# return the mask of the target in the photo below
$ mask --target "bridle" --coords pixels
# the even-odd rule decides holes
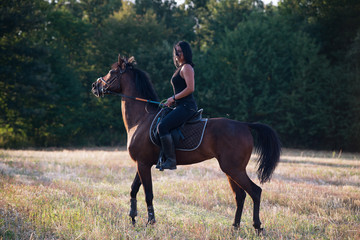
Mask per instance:
[[[116,80],[121,78],[122,74],[124,74],[128,68],[126,64],[126,66],[123,70],[119,65],[119,73],[116,78],[115,76],[110,82],[105,81],[103,78],[104,77],[99,77],[96,82],[96,83],[100,81],[104,83],[102,84],[100,90],[98,87],[99,97],[103,97],[106,94],[118,94],[109,90],[108,89],[112,86],[115,81]],[[112,71],[114,70],[110,70],[110,72]]]
[[[99,97],[104,97],[105,94],[110,94],[128,98],[139,101],[156,104],[160,106],[160,107],[164,107],[165,105],[164,106],[163,102],[159,102],[141,98],[129,96],[119,93],[108,90],[113,84],[117,79],[121,79],[121,76],[127,71],[128,67],[128,65],[126,64],[124,69],[121,69],[120,65],[119,68],[119,74],[115,77],[109,82],[106,81],[102,78],[104,77],[99,77],[95,83],[99,82],[99,81],[103,82],[103,84],[100,90],[98,86],[98,89]],[[112,70],[111,70],[109,71],[114,71]]]

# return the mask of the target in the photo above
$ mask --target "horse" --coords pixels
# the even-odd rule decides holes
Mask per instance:
[[[239,229],[246,193],[253,199],[253,226],[258,233],[262,231],[259,215],[262,189],[249,178],[246,171],[246,167],[249,161],[254,147],[259,156],[257,162],[257,172],[260,183],[269,181],[279,161],[281,152],[281,144],[277,134],[272,128],[265,124],[241,122],[225,118],[209,118],[202,141],[198,148],[192,151],[176,151],[176,157],[177,165],[186,165],[198,163],[209,159],[216,158],[222,171],[226,174],[232,190],[235,196],[236,206],[235,218],[233,224],[234,228]],[[137,194],[141,185],[143,185],[148,214],[147,225],[156,223],[153,202],[153,192],[151,170],[152,166],[156,164],[159,156],[160,148],[150,141],[149,130],[151,124],[160,107],[155,104],[159,99],[147,73],[135,67],[136,63],[134,57],[128,59],[118,55],[118,62],[111,65],[111,70],[104,76],[97,79],[92,85],[92,92],[97,98],[109,94],[121,95],[122,118],[127,132],[127,150],[137,166],[137,171],[131,187],[130,196],[130,216],[133,224],[136,224],[137,208]],[[257,141],[255,141],[250,130],[255,130],[257,134]]]

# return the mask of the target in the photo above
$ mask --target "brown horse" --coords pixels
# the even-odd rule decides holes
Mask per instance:
[[[260,200],[262,189],[250,180],[246,172],[246,168],[253,150],[253,138],[250,129],[256,130],[258,137],[256,148],[259,154],[257,174],[261,183],[269,181],[272,174],[280,158],[281,145],[276,133],[269,126],[258,123],[245,123],[222,118],[212,118],[208,121],[201,145],[195,151],[176,151],[177,165],[185,165],[197,163],[213,158],[217,159],[221,169],[227,176],[231,187],[235,195],[237,207],[233,227],[239,228],[246,192],[253,199],[253,225],[259,233],[261,229],[261,223],[259,217]],[[137,172],[131,187],[130,216],[134,224],[137,215],[136,196],[142,183],[145,193],[145,198],[148,209],[148,223],[155,223],[155,217],[153,205],[153,197],[151,167],[157,163],[160,149],[151,142],[149,134],[150,125],[159,109],[157,105],[140,101],[146,99],[158,102],[158,98],[146,73],[134,67],[134,59],[121,58],[119,54],[118,62],[113,64],[108,74],[100,78],[92,84],[92,93],[98,97],[107,94],[116,94],[122,96],[122,115],[127,134],[127,146],[130,156],[137,164]]]

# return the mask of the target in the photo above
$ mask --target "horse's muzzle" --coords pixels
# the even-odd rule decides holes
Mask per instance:
[[[101,97],[99,96],[103,93],[102,92],[99,86],[99,82],[97,81],[93,83],[92,86],[92,93],[97,97]]]

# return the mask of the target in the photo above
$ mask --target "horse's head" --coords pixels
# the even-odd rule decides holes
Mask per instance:
[[[125,58],[121,58],[119,53],[118,60],[118,62],[114,63],[111,68],[109,72],[104,76],[103,77],[99,77],[92,85],[92,93],[97,97],[104,96],[105,94],[116,93],[121,93],[121,80],[129,67],[132,67],[132,65],[135,61],[136,60],[132,57],[128,60]]]

